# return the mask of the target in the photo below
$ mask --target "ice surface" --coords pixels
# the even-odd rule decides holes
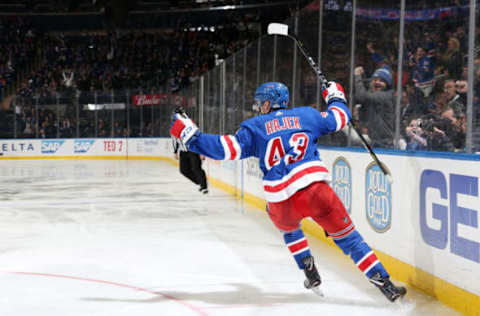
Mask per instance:
[[[0,165],[0,316],[16,316],[175,315],[286,315],[456,315],[454,311],[435,300],[410,288],[407,299],[399,303],[391,304],[366,280],[349,259],[330,246],[310,238],[310,245],[323,280],[322,289],[326,296],[322,298],[303,288],[303,273],[299,271],[285,246],[281,235],[263,212],[245,205],[222,191],[212,187],[208,196],[202,196],[194,185],[180,175],[176,167],[166,162],[137,161],[3,160]]]

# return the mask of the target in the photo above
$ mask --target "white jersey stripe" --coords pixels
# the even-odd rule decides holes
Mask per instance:
[[[379,260],[378,259],[372,263],[364,272],[364,274],[367,274],[375,265],[379,263]]]
[[[372,254],[373,254],[373,251],[371,251],[369,252],[362,257],[356,264],[358,266]]]
[[[231,154],[230,149],[225,139],[225,136],[220,136],[220,140],[224,151],[225,156],[224,156],[223,160],[229,160],[231,156]]]
[[[219,137],[225,154],[223,160],[239,160],[241,156],[241,147],[237,140],[235,136],[229,135],[224,135]],[[231,150],[234,149],[234,151]]]
[[[287,181],[297,173],[305,169],[315,166],[325,167],[326,169],[326,165],[322,161],[318,160],[314,160],[306,163],[301,164],[300,166],[296,167],[290,171],[287,175],[278,180],[263,180],[263,185],[266,186],[275,186],[282,183]]]
[[[307,237],[303,237],[303,238],[296,240],[290,243],[286,244],[287,247],[289,247],[296,244],[301,242],[307,239],[305,238]]]
[[[336,121],[336,131],[338,131],[342,125],[341,123],[341,119],[340,115],[337,110],[332,109],[332,111],[334,115],[334,117]]]
[[[327,233],[330,234],[328,235],[334,238],[335,237],[343,234],[352,228],[353,224],[352,222],[348,227],[338,232],[334,233],[329,233],[331,232]]]
[[[231,140],[236,152],[234,159],[235,160],[240,160],[242,152],[241,147],[237,140],[235,136],[232,135],[228,135],[228,136]]]
[[[271,192],[265,191],[265,199],[269,202],[278,202],[283,201],[287,199],[294,194],[299,190],[309,185],[314,182],[323,181],[329,181],[331,180],[328,172],[314,172],[305,175],[296,180],[280,191],[276,192]]]
[[[336,131],[338,131],[344,127],[347,123],[348,117],[347,115],[341,108],[332,106],[334,107],[330,107],[330,109],[334,114],[335,120],[336,118],[337,126]],[[342,115],[343,117],[343,125],[342,122]]]

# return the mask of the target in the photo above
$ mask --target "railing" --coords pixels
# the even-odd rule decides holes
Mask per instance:
[[[198,111],[191,109],[196,109],[196,95],[198,83],[194,83],[180,93],[170,93],[166,86],[157,89],[143,90],[98,91],[84,92],[69,90],[49,96],[16,96],[13,101],[13,109],[9,111],[3,111],[0,116],[4,121],[0,123],[0,137],[5,138],[85,138],[108,137],[155,137],[168,136],[168,129],[172,112],[176,106],[182,105],[196,120]]]
[[[392,9],[381,9],[371,6],[372,1],[358,0],[340,6],[341,1],[316,1],[297,13],[290,19],[284,22],[316,56],[318,64],[329,80],[339,81],[346,88],[351,111],[360,124],[360,128],[365,137],[376,147],[407,150],[450,151],[470,153],[480,151],[480,69],[479,42],[475,43],[474,35],[479,33],[479,25],[474,25],[479,16],[478,5],[474,1],[458,6],[437,7],[429,9],[428,1],[390,3]],[[291,106],[310,105],[324,110],[320,95],[320,86],[314,72],[290,38],[278,36],[264,36],[254,43],[230,57],[204,76],[204,99],[206,118],[205,131],[214,133],[234,133],[242,120],[254,115],[251,106],[255,88],[265,81],[281,81],[291,89]],[[319,140],[320,144],[361,146],[354,132],[347,129]],[[381,78],[374,81],[372,77]]]

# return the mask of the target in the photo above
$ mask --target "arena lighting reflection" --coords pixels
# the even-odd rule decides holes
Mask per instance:
[[[114,103],[98,104],[94,104],[90,103],[84,105],[84,110],[94,111],[99,110],[121,110],[126,108],[126,107],[125,103]]]

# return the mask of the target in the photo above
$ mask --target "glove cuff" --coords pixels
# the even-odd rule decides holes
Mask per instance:
[[[197,139],[200,136],[200,132],[197,127],[194,132],[190,135],[188,139],[187,139],[183,142],[187,148],[188,148],[191,143]]]
[[[346,105],[347,105],[347,103],[345,99],[346,98],[334,97],[330,97],[329,99],[328,97],[327,105],[329,105],[334,102],[340,102]]]
[[[188,144],[192,137],[198,132],[198,128],[193,124],[190,124],[186,126],[185,127],[181,132],[180,135],[180,139],[184,144]]]

